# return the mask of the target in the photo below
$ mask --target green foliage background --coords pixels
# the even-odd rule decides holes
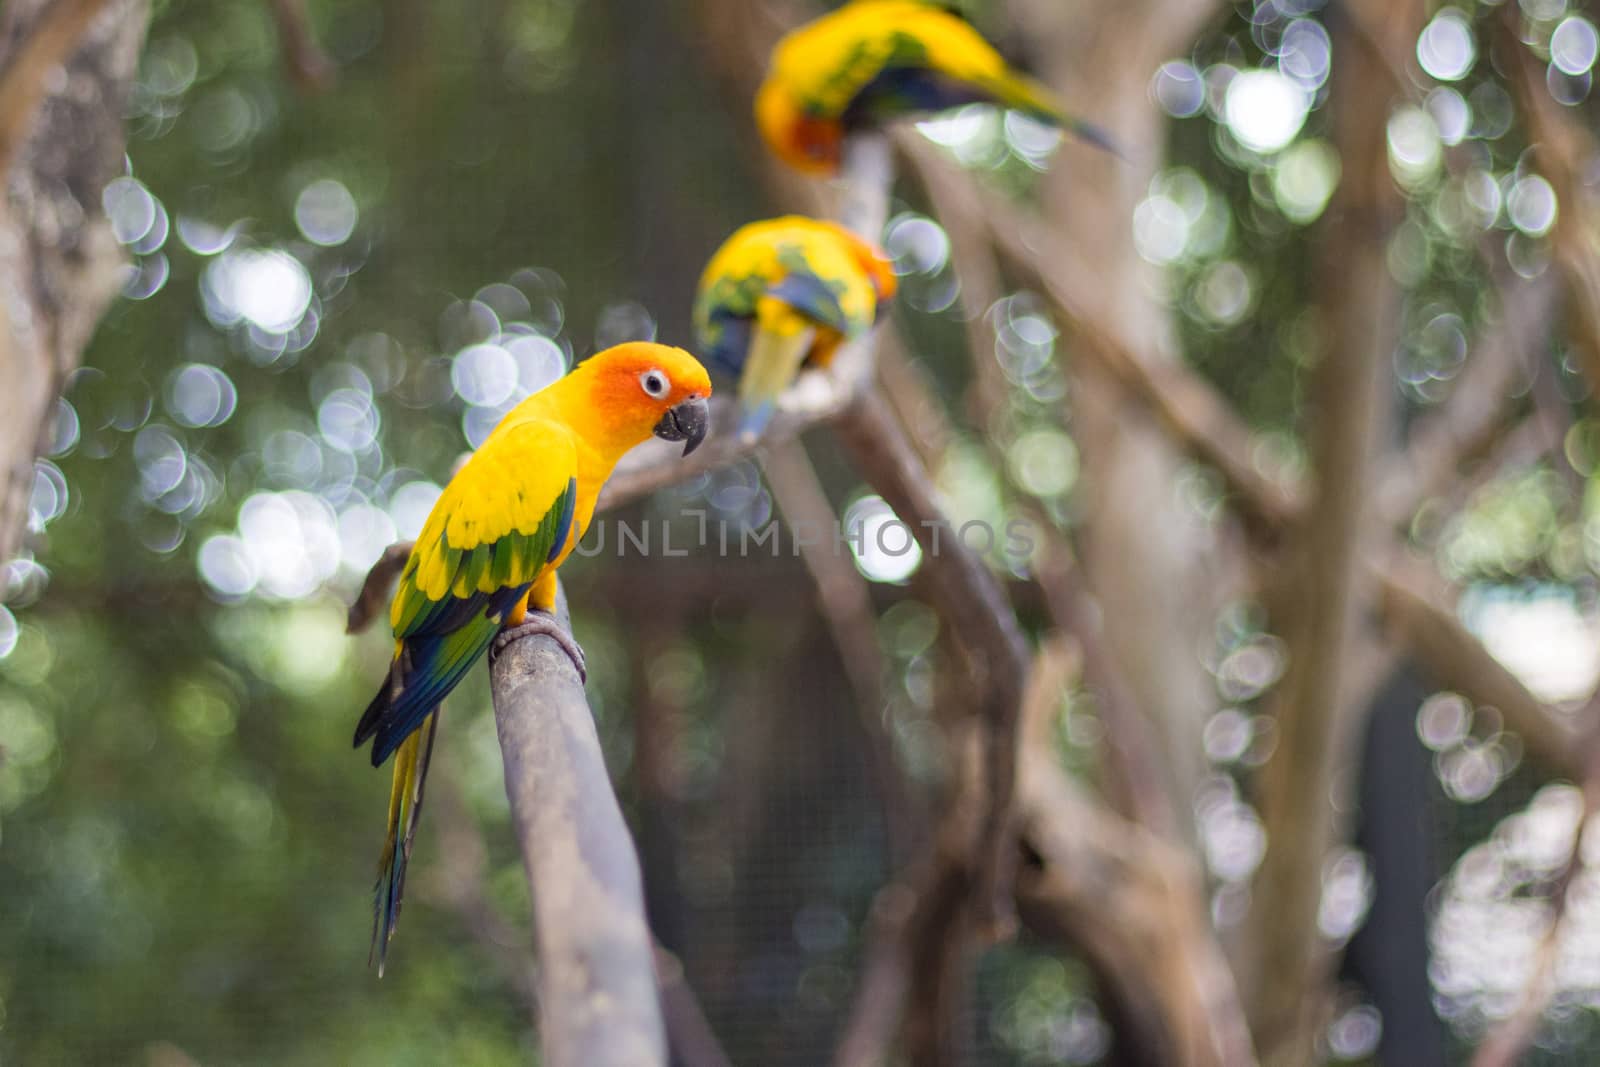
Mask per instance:
[[[230,592],[203,578],[202,548],[239,534],[242,506],[260,494],[288,494],[328,518],[359,504],[393,516],[406,484],[444,481],[478,417],[451,386],[452,356],[511,327],[555,341],[567,359],[642,332],[685,345],[694,277],[717,242],[740,223],[768,212],[747,111],[713,80],[687,3],[503,0],[446,7],[417,0],[329,0],[311,5],[315,31],[340,68],[334,89],[302,97],[286,83],[267,6],[255,0],[158,0],[130,123],[129,172],[155,213],[130,242],[138,267],[69,389],[49,466],[61,478],[26,559],[8,571],[6,609],[19,625],[0,666],[0,1062],[21,1063],[501,1064],[536,1055],[517,957],[525,934],[527,894],[509,832],[485,683],[474,676],[445,715],[441,762],[388,978],[365,969],[368,898],[389,779],[347,748],[349,731],[388,655],[382,636],[343,637],[343,609],[370,559],[371,538],[348,538],[304,590]],[[797,560],[575,560],[570,582],[604,741],[655,873],[652,906],[740,1063],[820,1063],[848,1001],[866,909],[888,863],[845,685],[825,629],[794,605],[812,602]],[[1299,390],[1316,324],[1306,321],[1309,216],[1273,192],[1283,158],[1252,155],[1206,114],[1174,121],[1174,165],[1154,191],[1193,211],[1196,239],[1168,265],[1187,354],[1240,404],[1283,464],[1299,462]],[[1577,481],[1540,470],[1490,482],[1459,525],[1416,533],[1459,577],[1522,590],[1543,582],[1588,599],[1595,541],[1584,511],[1595,458],[1593,424],[1580,422],[1567,448]],[[1436,171],[1416,179],[1392,269],[1407,282],[1408,343],[1397,364],[1396,405],[1424,411],[1461,363],[1435,325],[1447,313],[1469,328],[1483,316],[1477,241],[1522,241],[1530,263],[1543,247],[1500,221],[1459,226],[1460,184]],[[1023,499],[1070,526],[1076,470],[1051,328],[997,353],[1015,383],[1004,471],[959,432],[939,478],[959,515],[1003,523]],[[1083,968],[1020,947],[990,957],[972,1027],[974,1050],[1004,1063],[1095,1062],[1107,1046]],[[879,587],[891,720],[904,765],[930,779],[936,621],[905,587]],[[951,398],[966,384],[949,264],[906,231],[900,323]],[[292,256],[311,286],[308,314],[278,333],[230,319],[207,282],[226,256],[272,250]],[[672,707],[681,730],[670,768],[673,825],[638,800],[633,708],[643,695]],[[760,526],[773,509],[748,465],[632,511],[661,522],[698,503],[738,526]],[[967,145],[995,180],[1026,193],[1041,161],[990,121]],[[319,245],[295,213],[308,186],[336,182],[359,212],[347,236]],[[1195,65],[1264,61],[1245,3],[1196,46]],[[220,369],[237,404],[196,422],[180,376],[189,364]],[[1218,318],[1204,288],[1226,262],[1254,283],[1245,312]],[[1261,636],[1259,608],[1243,604],[1219,625],[1217,663]],[[1515,174],[1523,146],[1503,130],[1468,144],[1485,169]],[[1075,706],[1062,744],[1092,775],[1092,708]],[[339,389],[366,394],[359,448],[327,405]],[[822,471],[840,502],[861,492],[820,441]],[[1325,151],[1316,110],[1301,137],[1313,166]],[[1217,488],[1198,470],[1186,490],[1214,512]],[[1007,313],[1044,324],[1035,297],[1019,293]],[[695,610],[670,612],[661,598],[692,584]],[[514,936],[504,945],[483,934],[484,915]],[[895,210],[917,222],[915,192]]]

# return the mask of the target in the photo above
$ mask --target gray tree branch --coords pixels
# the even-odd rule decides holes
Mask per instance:
[[[653,942],[646,921],[639,863],[606,769],[583,684],[570,658],[551,638],[533,635],[510,643],[492,665],[491,682],[508,798],[532,893],[543,1060],[552,1067],[587,1067],[591,1065],[667,1065],[667,1050]],[[562,625],[570,628],[564,596],[557,611]]]

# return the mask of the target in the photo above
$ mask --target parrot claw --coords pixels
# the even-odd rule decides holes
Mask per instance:
[[[582,682],[587,682],[586,657],[582,649],[567,631],[559,625],[553,615],[543,610],[529,608],[522,623],[502,630],[494,639],[488,652],[491,663],[513,642],[527,636],[542,635],[550,637],[570,658]]]

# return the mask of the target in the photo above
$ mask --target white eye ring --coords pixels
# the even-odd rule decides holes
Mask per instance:
[[[665,374],[659,370],[651,369],[641,374],[640,379],[641,386],[648,396],[654,399],[661,399],[669,394],[671,387],[670,382]]]

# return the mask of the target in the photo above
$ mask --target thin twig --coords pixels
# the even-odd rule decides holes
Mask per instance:
[[[655,976],[661,989],[662,1007],[670,1044],[676,1061],[684,1067],[732,1067],[732,1063],[717,1037],[697,997],[688,983],[681,960],[657,943],[654,949]]]
[[[307,94],[325,91],[333,86],[337,79],[337,65],[318,44],[310,27],[304,0],[268,0],[278,30],[282,59],[286,70],[297,89]]]
[[[855,695],[875,784],[882,808],[891,869],[899,869],[908,859],[914,833],[915,821],[906,784],[895,759],[893,741],[888,729],[883,681],[885,668],[877,637],[876,616],[867,582],[833,536],[838,518],[800,442],[792,441],[764,452],[760,461],[765,480],[793,533],[802,559],[815,584],[818,604],[833,634],[835,644]]]
[[[875,896],[865,939],[866,946],[849,1014],[845,1022],[832,1062],[834,1067],[883,1067],[902,1017],[909,983],[908,927],[917,903],[927,895],[900,880],[881,888]]]
[[[1556,263],[1566,283],[1570,315],[1570,329],[1580,368],[1593,394],[1600,397],[1600,255],[1595,249],[1596,215],[1595,195],[1584,179],[1596,155],[1595,139],[1552,98],[1546,86],[1546,65],[1532,54],[1519,35],[1521,10],[1514,5],[1499,14],[1497,39],[1513,68],[1508,80],[1527,129],[1539,168],[1552,187],[1559,207],[1552,236]]]
[[[931,868],[904,932],[912,958],[906,1051],[913,1062],[930,1065],[949,1062],[948,1030],[954,994],[969,959],[971,940],[988,941],[1008,935],[1012,921],[1011,887],[1015,863],[1014,804],[1020,699],[1028,667],[1027,647],[1002,588],[980,558],[964,544],[938,505],[930,480],[880,395],[868,392],[835,425],[852,461],[916,538],[924,555],[924,579],[939,614],[968,660],[969,678],[975,701],[963,730],[977,740],[976,768],[955,774],[957,786],[936,835]],[[952,746],[958,763],[965,758],[960,741]]]
[[[1004,927],[1009,909],[1007,880],[1003,872],[1010,866],[1009,823],[1016,754],[1016,727],[1022,680],[1027,674],[1029,660],[1026,643],[1003,590],[983,560],[962,540],[954,526],[943,514],[932,485],[882,398],[873,392],[861,397],[835,425],[857,468],[907,526],[922,548],[928,586],[944,621],[956,635],[970,663],[977,688],[985,695],[978,715],[986,736],[988,812],[984,820],[985,847],[991,857],[986,896],[979,898],[997,927]]]
[[[413,541],[400,541],[389,546],[370,568],[356,599],[347,612],[347,634],[356,634],[364,631],[388,608],[392,590],[414,546]]]
[[[1458,478],[1460,469],[1487,454],[1511,425],[1506,413],[1518,385],[1537,374],[1538,342],[1555,306],[1555,286],[1544,278],[1528,283],[1498,285],[1501,296],[1499,318],[1486,334],[1478,339],[1448,397],[1432,412],[1418,419],[1404,448],[1386,463],[1378,482],[1379,510],[1389,524],[1405,524],[1424,500],[1450,489]]]

